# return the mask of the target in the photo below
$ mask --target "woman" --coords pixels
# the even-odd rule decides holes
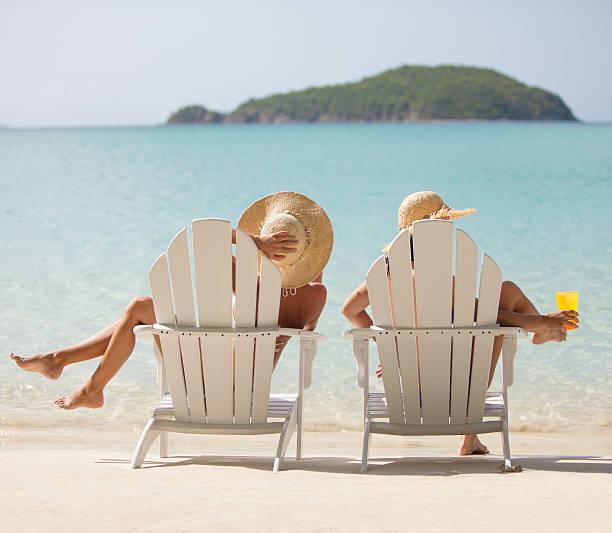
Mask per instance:
[[[503,281],[501,289],[497,321],[501,326],[520,327],[533,333],[532,340],[533,344],[541,344],[550,341],[566,341],[566,332],[564,325],[578,327],[578,312],[571,310],[557,311],[541,315],[517,285],[509,281]],[[398,213],[398,230],[409,229],[416,220],[427,219],[454,219],[475,213],[475,209],[454,210],[447,206],[437,194],[431,191],[421,191],[410,195],[403,200]],[[374,323],[366,311],[369,301],[366,282],[363,282],[348,298],[342,308],[342,313],[357,328],[368,328]],[[465,435],[459,450],[460,455],[488,453],[486,446],[479,441],[477,435]],[[489,379],[490,386],[501,351],[504,337],[496,336],[494,344]]]
[[[330,221],[323,209],[307,197],[294,192],[281,192],[262,198],[250,206],[242,215],[238,226],[250,233],[260,252],[265,254],[280,268],[282,279],[282,295],[279,308],[279,327],[314,330],[326,302],[326,289],[322,282],[322,271],[328,261],[333,244],[333,233]],[[103,390],[131,355],[135,344],[134,326],[157,323],[152,300],[148,297],[137,297],[129,303],[120,319],[87,339],[71,347],[26,358],[11,353],[10,357],[24,370],[39,373],[50,379],[57,380],[67,365],[102,357],[99,366],[85,384],[70,395],[56,400],[55,404],[62,409],[75,409],[80,407],[99,408],[104,404]],[[289,337],[277,337],[274,364],[276,364]],[[232,240],[235,244],[235,230]]]

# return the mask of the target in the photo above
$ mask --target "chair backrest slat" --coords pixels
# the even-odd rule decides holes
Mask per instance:
[[[469,327],[473,326],[475,319],[474,311],[475,307],[475,299],[478,277],[478,249],[475,243],[464,231],[457,229],[456,234],[456,256],[453,312],[454,316],[453,321],[454,326],[459,327]]]
[[[229,221],[216,219],[201,219],[192,221],[192,229],[199,327],[232,327],[232,251],[231,228]],[[209,423],[233,423],[233,362],[232,339],[228,337],[204,337],[200,342],[201,346],[206,402],[207,419]]]
[[[253,383],[252,418],[252,423],[262,423],[266,421],[267,417],[271,379],[273,369],[275,344],[276,339],[274,335],[258,336],[256,340]],[[278,319],[280,302],[281,276],[280,272],[268,257],[262,255],[261,262],[257,314],[257,327],[272,327],[278,325]]]
[[[257,289],[258,279],[258,253],[257,248],[251,237],[238,227],[236,233],[236,258],[235,319],[237,327],[254,327],[256,322]],[[253,366],[255,342],[254,335],[238,337],[235,342],[235,377],[234,400],[234,416],[236,424],[246,424],[250,423],[253,380]]]
[[[149,273],[149,280],[156,319],[157,323],[172,327],[176,325],[168,269],[166,254],[161,254],[156,260],[151,267]]]
[[[171,242],[167,254],[172,285],[177,326],[196,327],[196,315],[195,310],[187,228],[183,228],[174,238]],[[190,420],[195,423],[205,423],[206,417],[200,347],[197,337],[183,336],[179,338],[187,396],[189,401]]]
[[[228,220],[210,219],[197,219],[192,222],[192,230],[194,257],[194,266],[198,304],[199,327],[231,327],[232,323],[232,255],[231,226]]]
[[[452,310],[452,269],[453,247],[453,222],[442,220],[428,220],[413,223],[413,237],[416,304],[416,318],[418,327],[450,327]],[[418,339],[421,387],[422,415],[424,424],[447,424],[449,419],[451,347],[451,338],[440,336],[430,338],[425,335]]]
[[[235,318],[237,327],[254,327],[256,322],[257,291],[258,271],[258,250],[252,238],[245,232],[238,227],[236,230],[236,285]]]
[[[257,321],[256,321],[257,327],[274,327],[278,325],[281,285],[281,275],[278,269],[267,256],[263,255],[261,257],[260,278],[258,296]]]
[[[415,327],[414,293],[413,286],[414,286],[413,277],[410,238],[410,232],[404,229],[393,241],[389,249],[388,256],[390,275],[390,284],[391,290],[393,311],[396,327],[400,327],[411,328]]]
[[[189,422],[189,416],[183,371],[183,367],[180,352],[179,342],[177,338],[161,334],[160,338],[168,383],[173,399],[175,416],[178,421]],[[175,318],[171,292],[167,258],[164,253],[154,263],[149,272],[149,280],[157,323],[170,326],[175,326]]]
[[[389,335],[377,335],[376,339],[381,367],[384,387],[387,395],[387,400],[390,422],[395,423],[404,423],[404,419],[396,344],[395,339]],[[381,327],[393,328],[393,321],[386,262],[382,255],[373,264],[367,274],[366,280],[374,323]]]
[[[457,229],[456,236],[454,296],[453,309],[453,326],[458,327],[471,327],[474,323],[474,314],[477,280],[478,248],[471,238],[461,230]],[[450,423],[465,423],[467,409],[473,336],[468,335],[453,337],[452,342],[452,361]]]
[[[474,348],[472,360],[471,381],[468,404],[468,422],[478,422],[482,420],[491,364],[494,337],[489,335],[476,335],[474,342]],[[476,323],[479,327],[496,324],[497,318],[502,279],[502,275],[498,266],[487,254],[483,254]]]
[[[395,326],[399,328],[415,328],[414,291],[413,273],[411,259],[410,231],[404,230],[393,241],[388,252],[390,287]],[[419,424],[421,420],[419,375],[416,336],[401,336],[396,339],[402,387],[405,419],[407,424]]]
[[[168,248],[168,260],[173,293],[176,319],[177,325],[193,327],[197,325],[193,293],[193,288],[187,231],[187,228],[183,228],[173,239]]]

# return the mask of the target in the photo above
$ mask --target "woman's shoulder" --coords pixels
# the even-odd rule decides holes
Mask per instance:
[[[307,287],[309,292],[314,295],[318,295],[320,294],[325,295],[327,294],[327,290],[325,285],[321,282],[311,282],[305,287]]]

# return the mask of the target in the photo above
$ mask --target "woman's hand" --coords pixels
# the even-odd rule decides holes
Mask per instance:
[[[579,321],[577,312],[573,310],[563,310],[559,311],[551,312],[542,316],[543,328],[554,329],[563,329],[564,326],[568,326],[577,328],[579,327],[578,323]]]
[[[275,233],[258,235],[253,237],[259,250],[273,260],[280,260],[285,259],[286,255],[297,251],[296,245],[298,241],[292,234],[286,231],[283,231]]]

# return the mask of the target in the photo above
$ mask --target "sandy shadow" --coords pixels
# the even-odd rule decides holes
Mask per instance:
[[[512,460],[518,464],[522,464],[525,469],[533,470],[552,471],[579,473],[612,473],[612,458],[597,456],[522,456]]]
[[[503,458],[499,456],[475,457],[439,456],[425,457],[374,457],[369,461],[367,475],[436,476],[448,476],[472,474],[491,474],[503,472]],[[513,465],[521,465],[525,471],[551,471],[577,473],[612,473],[612,459],[596,456],[522,456],[513,458]],[[245,468],[272,472],[273,458],[261,456],[215,456],[209,455],[195,456],[175,455],[164,459],[144,461],[142,469],[176,467],[194,465],[207,466],[205,465]],[[298,461],[290,457],[284,461],[282,470],[294,470],[341,474],[361,474],[361,463],[359,459],[350,457],[308,457]],[[96,461],[95,463],[130,464],[130,460],[109,458]]]

